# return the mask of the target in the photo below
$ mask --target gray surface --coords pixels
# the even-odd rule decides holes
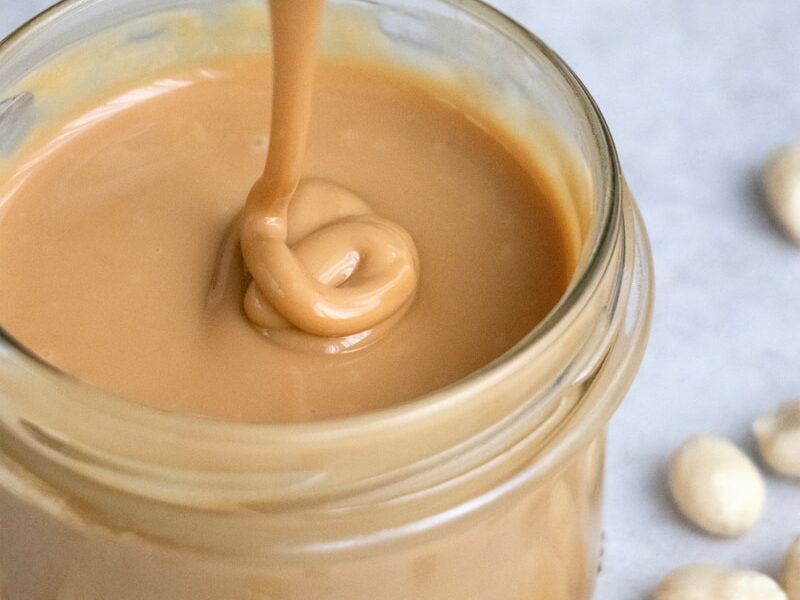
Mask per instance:
[[[800,533],[800,486],[770,478],[768,506],[763,521],[741,541],[721,541],[700,536],[677,518],[663,492],[663,465],[671,450],[690,432],[709,431],[724,435],[752,450],[749,428],[752,417],[790,395],[800,395],[800,252],[782,239],[760,207],[755,178],[764,156],[776,145],[800,139],[800,4],[795,0],[652,0],[644,3],[637,0],[496,0],[495,4],[539,34],[570,63],[595,96],[613,130],[630,184],[640,203],[652,237],[657,269],[657,305],[651,346],[639,378],[612,425],[608,471],[605,565],[597,595],[598,600],[642,599],[665,571],[687,561],[712,561],[775,572],[780,556],[794,533]],[[5,33],[47,1],[0,0],[0,33]]]

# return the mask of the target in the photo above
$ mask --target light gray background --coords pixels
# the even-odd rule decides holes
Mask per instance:
[[[777,145],[800,140],[800,2],[794,0],[495,0],[495,4],[537,33],[569,62],[594,95],[613,130],[630,185],[639,202],[652,237],[657,271],[657,304],[651,344],[640,376],[612,424],[607,483],[605,560],[597,600],[643,599],[666,570],[689,561],[711,561],[775,573],[781,555],[793,535],[800,532],[800,486],[770,477],[768,505],[762,522],[741,541],[707,539],[681,522],[665,496],[663,479],[666,457],[685,436],[698,431],[724,435],[753,451],[749,428],[752,418],[790,395],[800,396],[800,251],[784,241],[762,209],[756,181],[762,160]],[[49,3],[41,0],[0,0],[0,36]]]

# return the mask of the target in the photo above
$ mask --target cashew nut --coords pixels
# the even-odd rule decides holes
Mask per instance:
[[[782,405],[775,412],[758,418],[753,425],[753,430],[761,453],[765,462],[777,472],[790,477],[800,477],[800,401],[792,401]]]
[[[674,570],[661,581],[653,596],[653,600],[787,600],[787,596],[773,579],[765,575],[752,571],[739,571],[723,567],[710,565],[689,565]]]
[[[800,243],[800,146],[789,146],[779,150],[771,156],[764,167],[763,182],[767,203],[776,220],[796,243]]]
[[[669,487],[676,505],[690,521],[707,532],[723,536],[737,536],[742,534],[757,522],[763,510],[766,492],[763,478],[754,464],[742,451],[726,440],[712,436],[694,436],[685,441],[672,458],[669,473]]]
[[[800,600],[800,536],[798,536],[787,552],[783,562],[782,579],[783,586],[788,596],[789,600]]]

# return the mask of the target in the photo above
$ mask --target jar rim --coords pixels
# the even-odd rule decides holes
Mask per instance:
[[[560,324],[571,319],[586,297],[591,295],[613,249],[622,203],[620,165],[611,133],[596,103],[582,82],[562,58],[539,38],[518,22],[483,0],[438,0],[472,16],[505,36],[510,37],[527,52],[536,51],[554,68],[578,103],[597,147],[601,170],[599,211],[593,216],[587,236],[594,243],[568,288],[545,318],[512,347],[496,359],[454,383],[404,403],[355,415],[304,423],[253,423],[219,420],[191,414],[172,413],[147,407],[101,390],[54,367],[27,348],[0,325],[0,341],[32,369],[56,374],[63,381],[86,393],[87,407],[100,414],[109,412],[135,421],[144,426],[157,426],[158,430],[173,429],[213,437],[235,433],[247,440],[290,439],[297,442],[303,439],[346,438],[356,432],[388,430],[401,427],[407,419],[416,420],[447,409],[465,395],[473,396],[476,387],[488,386],[528,359],[542,341]],[[78,8],[88,0],[61,0],[19,27],[0,42],[0,57],[22,38],[69,10]]]

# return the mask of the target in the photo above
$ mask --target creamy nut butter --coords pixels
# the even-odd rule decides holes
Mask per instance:
[[[63,371],[123,397],[153,407],[220,418],[261,422],[292,422],[338,417],[389,406],[446,386],[498,357],[541,321],[565,290],[575,262],[555,200],[543,193],[535,165],[516,154],[514,140],[460,108],[456,98],[439,97],[411,79],[391,73],[326,64],[319,69],[314,92],[314,111],[298,201],[291,204],[294,245],[334,264],[320,264],[321,278],[347,268],[348,253],[309,240],[301,218],[334,220],[347,242],[355,222],[342,219],[347,211],[403,225],[418,247],[420,282],[408,311],[375,344],[347,353],[348,346],[375,325],[358,324],[340,336],[284,343],[253,327],[243,314],[244,276],[238,252],[225,266],[223,289],[209,300],[225,239],[263,165],[270,104],[269,59],[240,57],[210,61],[200,69],[172,71],[114,96],[97,99],[89,110],[76,116],[22,162],[0,190],[0,324],[21,343]],[[386,242],[380,237],[372,242],[381,251]]]
[[[601,116],[571,71],[536,38],[476,0],[328,0],[318,40],[314,26],[322,1],[275,0],[270,29],[264,0],[67,0],[0,46],[0,600],[589,600],[600,561],[602,479],[606,424],[638,370],[650,322],[652,276],[647,238]]]
[[[246,316],[275,337],[279,331],[288,329],[295,338],[335,345],[342,349],[354,350],[374,340],[405,312],[413,300],[419,281],[419,259],[413,239],[402,227],[373,213],[369,206],[352,192],[331,183],[303,181],[303,190],[299,190],[312,101],[319,31],[325,0],[270,0],[274,67],[270,143],[265,169],[248,195],[240,228],[240,243],[246,267],[251,277],[244,303]]]

